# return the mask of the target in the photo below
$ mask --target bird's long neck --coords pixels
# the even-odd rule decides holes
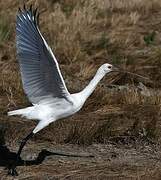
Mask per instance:
[[[90,82],[80,93],[81,93],[81,97],[85,98],[84,99],[84,101],[90,96],[96,87],[99,82],[104,76],[106,74],[100,73],[98,70],[94,77]]]

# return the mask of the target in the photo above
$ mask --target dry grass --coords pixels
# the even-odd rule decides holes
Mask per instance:
[[[153,177],[160,180],[160,173],[156,170],[160,168],[160,156],[151,159],[153,153],[152,149],[147,149],[149,144],[159,147],[161,140],[161,83],[160,79],[161,75],[161,0],[85,0],[25,0],[26,4],[32,4],[39,7],[40,15],[40,28],[42,33],[54,52],[58,60],[69,90],[73,93],[82,90],[88,83],[93,76],[100,65],[106,62],[112,63],[120,67],[129,71],[141,74],[150,78],[148,81],[125,74],[111,74],[104,78],[98,86],[93,94],[88,100],[82,110],[76,115],[67,119],[59,121],[51,125],[35,136],[29,144],[30,149],[37,151],[42,149],[42,143],[45,147],[58,146],[65,147],[68,151],[72,150],[77,152],[76,145],[68,149],[69,143],[75,144],[79,144],[78,149],[84,145],[88,145],[93,144],[90,151],[99,156],[95,163],[91,162],[86,166],[87,161],[82,165],[83,160],[75,162],[70,159],[61,162],[50,159],[47,162],[46,166],[41,166],[21,167],[20,169],[26,173],[26,177],[43,178],[48,178],[45,173],[49,173],[54,179],[58,177],[75,179],[81,177],[89,178],[93,179],[98,176],[98,179],[118,179],[119,177],[123,179],[150,179]],[[20,108],[29,104],[29,103],[23,92],[16,55],[15,38],[15,18],[18,7],[23,5],[23,2],[10,0],[0,1],[0,145],[5,143],[14,149],[17,149],[17,142],[31,130],[35,126],[35,122],[30,121],[26,123],[19,117],[6,117],[6,111],[13,109]],[[149,90],[148,93],[142,92],[137,88],[139,82],[143,82]],[[112,83],[118,85],[125,85],[126,88],[121,90],[110,89],[108,85]],[[116,151],[119,156],[112,159],[111,153]],[[141,158],[143,157],[142,150],[144,149],[145,160]],[[121,144],[122,150],[115,148]],[[154,166],[148,162],[159,163]],[[2,171],[0,175],[6,178]],[[136,147],[140,148],[140,155]],[[27,174],[28,170],[32,170],[30,174]],[[20,178],[25,179],[24,174]],[[99,161],[101,156],[103,161]],[[109,164],[108,171],[106,165]],[[96,143],[102,143],[97,146]],[[85,149],[91,146],[85,146]],[[103,146],[109,146],[104,149]],[[40,171],[44,173],[43,177]],[[98,155],[102,152],[102,156]],[[60,165],[60,169],[56,168]],[[56,169],[54,173],[52,169]],[[65,167],[62,172],[62,167]],[[59,164],[64,163],[63,166]]]

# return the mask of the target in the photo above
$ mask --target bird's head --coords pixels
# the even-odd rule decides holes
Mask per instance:
[[[110,72],[117,71],[118,71],[118,68],[117,68],[110,64],[106,63],[102,65],[98,70],[98,72],[102,74],[106,74]]]
[[[135,73],[129,72],[120,68],[118,68],[110,64],[106,63],[102,65],[101,66],[98,70],[97,72],[100,74],[104,75],[103,76],[107,74],[108,73],[113,72],[117,72],[124,73],[135,76],[140,78],[145,79],[150,81],[150,79],[148,78]]]

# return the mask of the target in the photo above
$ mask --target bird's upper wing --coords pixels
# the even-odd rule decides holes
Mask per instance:
[[[41,34],[38,27],[37,23],[38,19],[37,10],[32,11],[32,7],[29,9],[19,10],[17,17],[16,26],[16,40],[18,60],[19,60],[21,74],[23,85],[24,90],[28,97],[30,101],[34,104],[38,103],[46,98],[54,97],[60,98],[64,98],[68,100],[69,95],[70,95],[66,87],[62,76],[56,59],[50,48]]]

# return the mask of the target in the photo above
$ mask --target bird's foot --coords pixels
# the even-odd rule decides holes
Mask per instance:
[[[13,166],[9,168],[8,171],[8,175],[14,176],[18,176],[18,174],[16,170],[16,166]]]

